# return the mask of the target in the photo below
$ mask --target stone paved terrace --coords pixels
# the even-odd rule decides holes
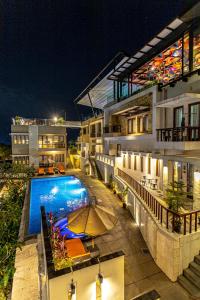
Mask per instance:
[[[113,209],[118,218],[118,223],[114,229],[101,237],[96,238],[95,243],[99,246],[101,256],[102,255],[119,250],[123,250],[125,254],[125,300],[129,300],[137,295],[149,290],[156,289],[161,296],[161,300],[188,300],[190,298],[186,291],[177,283],[172,283],[158,267],[149,253],[143,253],[142,249],[146,249],[147,247],[138,227],[134,221],[128,210],[123,209],[121,203],[116,195],[115,195],[101,182],[88,176],[84,176],[81,172],[70,171],[69,174],[77,174],[80,178],[90,190],[91,194],[95,195],[99,201],[102,201],[102,204]],[[42,262],[40,257],[38,260],[38,254],[36,241],[33,242],[35,243],[22,247],[22,251],[18,250],[15,264],[17,268],[14,278],[14,282],[12,294],[12,300],[36,300],[40,298],[38,271],[42,269],[42,266],[38,266],[38,261]]]
[[[142,250],[147,248],[146,244],[137,225],[134,221],[128,210],[123,209],[120,201],[117,196],[112,193],[103,183],[96,179],[92,179],[91,177],[82,175],[80,172],[78,175],[94,195],[106,206],[112,208],[119,219],[115,228],[111,231],[101,237],[96,238],[95,242],[99,247],[101,255],[119,250],[123,250],[125,254],[125,300],[129,300],[139,294],[149,290],[156,289],[161,296],[161,300],[186,300],[191,298],[186,291],[176,282],[176,283],[171,282],[165,274],[158,267],[149,253],[145,254]],[[167,260],[167,253],[166,258]]]

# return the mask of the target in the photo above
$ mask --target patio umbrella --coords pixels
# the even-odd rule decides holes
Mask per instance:
[[[90,204],[87,206],[79,209],[73,212],[68,215],[68,228],[75,233],[80,234],[80,233],[84,233],[88,235],[95,236],[101,235],[108,231],[112,229],[117,222],[117,219],[113,213],[108,209],[102,206],[95,204]]]

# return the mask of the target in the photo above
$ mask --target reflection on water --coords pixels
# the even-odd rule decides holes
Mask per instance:
[[[45,206],[46,213],[51,212],[57,215],[60,212],[64,212],[68,213],[86,205],[88,200],[88,192],[79,179],[73,176],[63,176],[65,177],[50,178],[32,179],[31,183],[30,204],[30,215],[29,230],[29,234],[39,233],[41,229],[40,214],[40,206]]]

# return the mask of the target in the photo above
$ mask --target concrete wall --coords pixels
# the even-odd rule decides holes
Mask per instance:
[[[49,280],[49,300],[66,300],[72,277],[74,281],[76,288],[76,297],[72,298],[78,300],[92,300],[96,299],[96,281],[99,270],[99,266],[100,265],[96,264],[73,272],[73,275],[69,273]],[[124,256],[119,257],[115,258],[101,262],[101,272],[103,276],[102,291],[102,299],[111,300],[124,300]]]
[[[195,255],[199,254],[200,246],[200,231],[185,235],[174,233],[169,232],[163,227],[160,224],[152,213],[144,203],[140,199],[136,197],[134,193],[129,188],[128,197],[128,207],[136,222],[139,227],[145,241],[146,242],[150,252],[156,263],[161,269],[172,281],[176,281],[178,275],[182,274],[184,268],[188,267],[189,263],[193,261]],[[126,185],[118,177],[114,177],[118,185],[121,189]]]

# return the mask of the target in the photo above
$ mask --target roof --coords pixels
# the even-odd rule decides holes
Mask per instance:
[[[151,40],[138,51],[121,64],[109,75],[108,74],[108,79],[115,80],[121,80],[127,76],[127,75],[136,70],[158,54],[168,46],[175,41],[176,38],[188,28],[191,26],[193,20],[200,17],[200,3],[199,1],[188,10],[181,15],[176,18],[172,21],[160,32]]]
[[[128,55],[124,53],[126,52],[120,52],[115,55],[115,56],[102,70],[90,83],[81,93],[74,101],[76,103],[87,106],[92,106],[99,109],[103,109],[106,104],[111,101],[113,101],[113,82],[107,78],[112,71],[120,64],[122,64],[126,59],[127,61]]]

